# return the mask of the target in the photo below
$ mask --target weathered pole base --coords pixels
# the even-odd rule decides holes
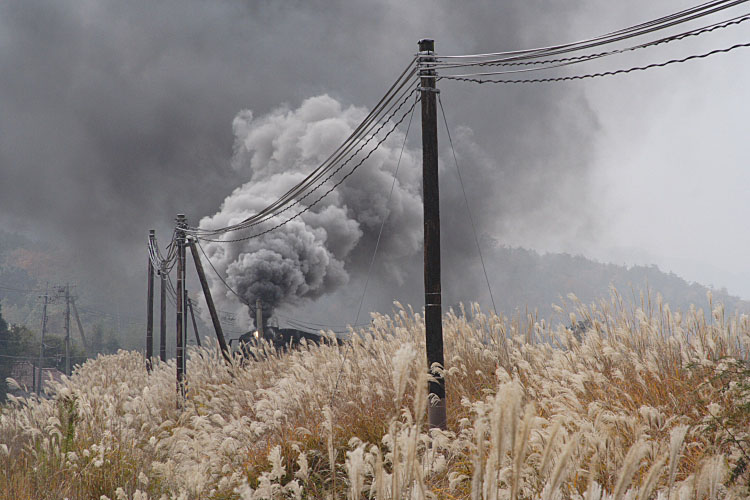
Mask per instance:
[[[428,422],[429,428],[439,428],[443,430],[447,428],[447,415],[445,398],[441,399],[437,399],[433,402],[430,402],[428,408]]]

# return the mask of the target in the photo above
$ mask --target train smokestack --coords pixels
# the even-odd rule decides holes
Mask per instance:
[[[264,338],[264,331],[263,316],[260,297],[256,301],[256,326],[258,333],[260,339]]]

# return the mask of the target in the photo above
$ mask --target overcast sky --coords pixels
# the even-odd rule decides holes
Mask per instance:
[[[192,221],[214,214],[233,189],[250,179],[246,172],[231,169],[235,138],[232,122],[245,109],[256,117],[268,116],[283,106],[295,111],[308,98],[326,94],[346,106],[371,107],[412,57],[419,37],[433,37],[440,54],[478,53],[540,46],[586,38],[692,6],[696,0],[608,2],[382,1],[128,1],[80,0],[0,1],[0,226],[54,241],[66,257],[70,274],[141,307],[147,230],[153,227],[166,240],[175,214],[184,211]],[[750,48],[644,73],[578,82],[508,87],[441,82],[442,94],[481,232],[505,244],[529,247],[541,251],[566,251],[616,263],[655,264],[686,279],[714,285],[750,300],[748,134],[750,71]],[[750,23],[698,38],[566,70],[566,74],[646,64],[750,41]],[[455,179],[445,175],[442,193],[448,232],[457,226],[450,209],[462,203]],[[695,24],[691,27],[745,13],[742,6]],[[460,246],[448,242],[447,258],[460,253]],[[418,151],[417,132],[410,135],[409,148]],[[441,137],[441,158],[447,162],[446,139]],[[469,236],[460,227],[450,241]]]

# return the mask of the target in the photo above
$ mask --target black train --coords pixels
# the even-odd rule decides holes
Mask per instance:
[[[327,338],[315,333],[289,328],[280,328],[267,325],[264,329],[264,338],[278,351],[285,351],[288,349],[294,349],[300,346],[303,338],[308,342],[312,342],[316,344],[325,343],[330,343],[331,339]],[[251,347],[257,345],[259,342],[255,335],[256,331],[250,331],[239,337],[238,341],[239,347],[245,357],[256,359],[256,356]],[[343,341],[337,338],[338,345],[343,345]]]

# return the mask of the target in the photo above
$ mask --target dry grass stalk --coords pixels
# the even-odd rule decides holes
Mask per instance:
[[[357,334],[349,347],[308,345],[283,355],[260,347],[264,359],[226,367],[214,346],[190,351],[188,400],[182,413],[175,410],[174,363],[158,363],[148,376],[139,353],[123,352],[89,361],[59,386],[52,400],[14,399],[0,413],[0,489],[7,498],[211,498],[488,499],[660,499],[744,497],[748,490],[748,473],[742,470],[743,444],[749,441],[750,415],[732,413],[732,418],[718,421],[732,405],[741,373],[726,368],[736,361],[748,362],[750,323],[745,315],[727,316],[719,305],[706,317],[700,309],[673,313],[662,301],[645,295],[640,306],[628,306],[615,291],[610,301],[585,306],[572,297],[566,310],[588,327],[582,333],[560,326],[552,328],[530,316],[510,319],[484,314],[473,304],[469,312],[449,313],[444,318],[450,432],[427,431],[424,420],[427,401],[422,316],[400,306],[393,316],[374,315],[372,327]],[[342,371],[335,399],[330,396]]]

